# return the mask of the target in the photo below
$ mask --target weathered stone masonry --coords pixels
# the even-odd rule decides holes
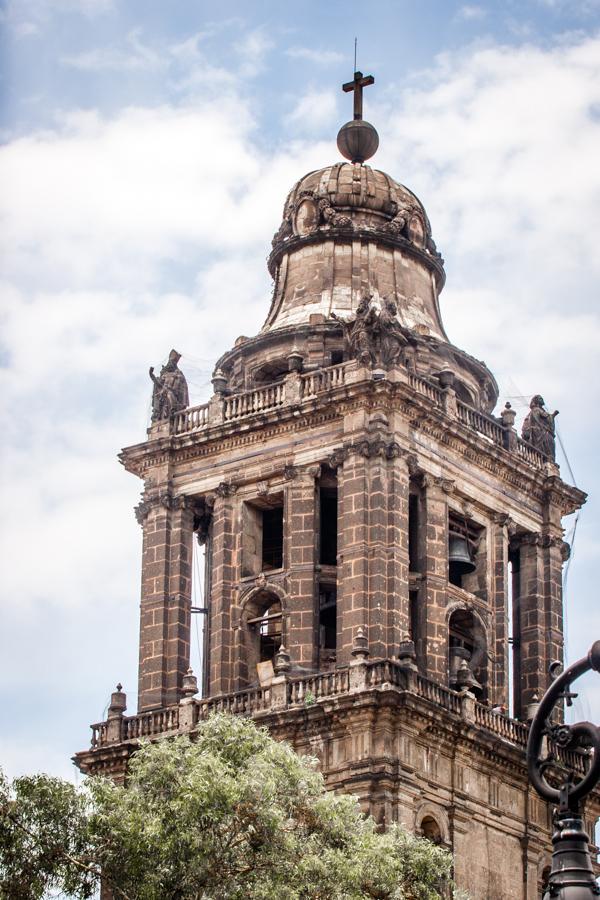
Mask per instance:
[[[75,756],[80,769],[123,779],[128,758],[140,738],[190,733],[212,709],[253,716],[301,752],[316,755],[329,787],[358,794],[364,807],[383,823],[397,821],[453,849],[457,880],[478,900],[536,899],[550,851],[549,812],[528,787],[524,756],[529,708],[547,687],[549,663],[562,656],[562,566],[567,553],[560,519],[586,501],[583,492],[562,482],[557,464],[517,436],[510,408],[494,418],[498,389],[487,366],[447,342],[437,300],[446,278],[424,208],[413,194],[384,173],[356,163],[339,163],[303,177],[289,193],[268,264],[276,285],[265,325],[255,338],[241,336],[215,367],[213,398],[205,405],[183,409],[161,394],[169,418],[156,417],[145,441],[122,451],[122,464],[145,482],[138,515],[143,531],[138,714],[125,716],[123,692],[115,692],[107,721],[93,726],[92,747]],[[189,669],[192,540],[206,545],[206,627],[202,699],[198,699]],[[595,798],[586,812],[590,832],[600,807]],[[168,373],[181,386],[177,366]]]

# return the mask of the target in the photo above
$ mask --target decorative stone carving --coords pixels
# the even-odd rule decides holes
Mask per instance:
[[[319,213],[313,197],[304,196],[299,202],[296,209],[294,219],[294,230],[297,235],[304,236],[310,234],[317,230],[319,218]]]
[[[320,222],[325,225],[329,225],[342,228],[353,228],[353,223],[351,217],[342,213],[338,213],[327,196],[319,200],[318,205],[320,218]]]
[[[394,235],[398,235],[404,232],[408,221],[409,210],[405,208],[399,208],[397,204],[394,201],[393,205],[395,208],[393,218],[382,226],[382,231]]]
[[[420,216],[414,213],[410,217],[408,224],[408,235],[412,243],[421,248],[425,248],[425,239],[426,235],[424,222]]]
[[[154,375],[154,367],[150,367],[149,375],[154,384],[152,400],[152,422],[168,420],[172,414],[189,406],[189,396],[187,383],[185,377],[177,365],[182,355],[172,348],[169,355],[168,362],[162,368],[159,376]]]
[[[232,496],[238,490],[238,486],[230,482],[221,482],[214,491],[219,497],[226,498]]]
[[[385,298],[380,309],[374,304],[372,295],[365,293],[360,301],[353,319],[343,320],[334,313],[332,317],[342,325],[350,356],[358,360],[361,365],[388,368],[399,363],[404,348],[409,342],[397,319],[397,305],[392,298]]]
[[[348,456],[348,452],[347,448],[340,448],[334,450],[332,454],[328,457],[327,462],[328,466],[333,469],[336,469],[343,464],[343,463]]]
[[[544,408],[544,401],[541,395],[535,395],[530,401],[530,411],[523,423],[522,432],[523,439],[538,450],[549,460],[555,461],[555,419],[558,414],[558,409],[551,413]]]
[[[344,460],[351,453],[355,453],[366,458],[374,458],[378,456],[387,459],[399,458],[404,452],[398,443],[393,440],[384,440],[380,438],[370,439],[364,438],[344,448]]]
[[[210,525],[211,524],[214,504],[215,499],[214,495],[210,494],[199,500],[196,507],[194,519],[194,530],[196,534],[198,543],[201,546],[205,544],[208,537]]]
[[[291,464],[284,465],[284,476],[285,480],[293,480],[297,476],[298,472],[297,467]]]
[[[173,496],[170,488],[144,494],[141,501],[134,509],[136,519],[140,525],[143,525],[151,510],[159,506],[169,510],[190,508],[197,502],[194,498],[184,495]]]

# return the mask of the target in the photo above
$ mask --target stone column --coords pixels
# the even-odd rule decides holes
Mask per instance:
[[[316,544],[317,538],[316,479],[320,472],[320,465],[313,465],[302,468],[288,467],[286,471],[287,482],[284,516],[284,568],[288,570],[289,583],[288,636],[287,640],[292,664],[312,669],[317,666],[318,650],[315,587]]]
[[[217,487],[213,511],[211,542],[211,590],[207,602],[209,611],[210,655],[207,695],[212,696],[234,690],[234,661],[233,657],[234,635],[232,617],[232,606],[234,602],[234,588],[236,575],[235,560],[236,525],[235,520],[235,494],[237,487],[230,483],[223,482]]]
[[[424,491],[424,521],[421,526],[425,531],[425,568],[421,594],[425,604],[425,673],[430,679],[446,684],[448,677],[448,639],[446,614],[447,604],[448,564],[448,509],[447,494],[451,492],[454,486],[452,481],[424,474],[422,480]]]
[[[337,657],[338,663],[346,664],[350,661],[354,636],[358,628],[368,629],[368,488],[368,458],[354,447],[348,451],[338,472],[338,580],[337,603],[338,614]]]
[[[143,527],[143,544],[138,703],[139,711],[171,705],[178,702],[183,678],[189,665],[190,639],[193,520],[193,504],[185,497],[174,498],[166,491],[143,500],[135,512]]]
[[[509,708],[508,660],[510,649],[508,641],[510,636],[509,629],[508,554],[509,550],[508,527],[511,521],[507,514],[499,514],[494,517],[490,545],[492,556],[492,576],[491,605],[493,616],[493,645],[489,647],[493,658],[493,670],[489,681],[491,705],[503,704]]]
[[[397,654],[401,644],[409,633],[410,621],[409,576],[409,555],[408,551],[409,531],[408,521],[409,511],[409,485],[410,481],[407,457],[394,442],[388,447],[388,504],[387,571],[388,614],[387,629],[387,656]]]
[[[350,448],[338,477],[339,491],[339,524],[340,552],[338,602],[339,633],[338,638],[338,662],[349,661],[354,635],[359,627],[366,629],[370,654],[375,657],[387,657],[396,653],[409,624],[408,553],[408,503],[409,481],[407,462],[395,441],[382,437],[371,437],[359,441]]]
[[[548,686],[548,668],[553,661],[562,661],[563,654],[562,566],[565,556],[565,544],[559,536],[544,534],[524,534],[518,540],[520,559],[520,637],[520,658],[521,678],[520,709],[523,713],[536,695],[539,700]]]

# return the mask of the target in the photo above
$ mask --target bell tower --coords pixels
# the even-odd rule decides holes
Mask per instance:
[[[458,884],[486,900],[536,899],[550,855],[549,812],[528,786],[525,753],[530,713],[548,685],[548,665],[563,656],[562,567],[568,553],[560,520],[585,502],[585,494],[564,482],[554,460],[553,415],[533,400],[524,439],[517,434],[509,403],[496,417],[498,386],[487,366],[448,341],[438,305],[446,274],[424,207],[410,189],[364,162],[377,150],[378,132],[362,119],[362,89],[374,80],[358,73],[343,89],[355,91],[354,119],[341,129],[337,146],[347,159],[306,174],[289,191],[267,264],[275,286],[264,326],[255,337],[241,336],[216,364],[210,401],[190,408],[177,352],[154,380],[153,419],[146,441],[122,450],[121,463],[144,481],[142,500],[136,511],[143,533],[138,714],[125,716],[123,691],[115,692],[107,721],[93,726],[92,748],[76,755],[80,769],[122,775],[139,738],[193,730],[213,709],[253,716],[301,752],[316,755],[331,789],[352,792],[383,825],[396,820],[453,850]],[[192,541],[206,546],[204,671],[193,675],[190,665]],[[586,814],[590,830],[600,809],[592,804]]]

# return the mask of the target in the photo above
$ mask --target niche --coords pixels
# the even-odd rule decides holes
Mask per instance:
[[[255,500],[243,504],[242,511],[242,578],[282,568],[283,564],[283,495],[269,497],[269,501]]]
[[[319,481],[319,564],[329,566],[336,566],[337,560],[338,497],[337,478],[333,470],[325,468]]]

